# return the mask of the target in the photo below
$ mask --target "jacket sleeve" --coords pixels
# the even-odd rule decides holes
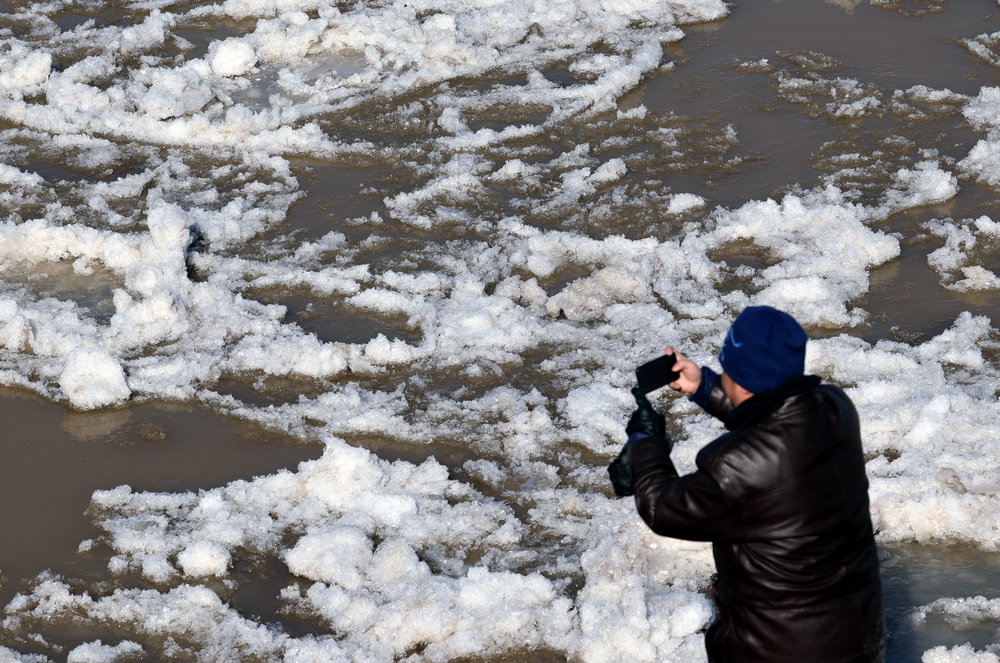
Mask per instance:
[[[630,444],[631,476],[637,510],[649,527],[658,534],[687,540],[706,541],[737,536],[739,502],[727,497],[715,479],[702,469],[682,477],[678,475],[663,440],[647,436],[635,440]]]
[[[722,390],[720,376],[707,367],[702,367],[702,378],[697,391],[691,395],[690,399],[710,414],[721,420],[725,420],[729,413],[734,409],[731,402]]]

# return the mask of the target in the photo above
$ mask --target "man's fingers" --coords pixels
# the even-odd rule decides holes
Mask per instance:
[[[670,369],[681,374],[688,363],[692,363],[685,356],[678,352],[672,347],[666,347],[666,354],[673,354],[675,358],[675,363]]]
[[[668,384],[671,389],[684,393],[694,393],[700,384],[701,374],[701,368],[694,362],[675,350],[673,347],[668,347],[665,352],[674,354],[676,361],[672,369],[679,374],[678,379]]]

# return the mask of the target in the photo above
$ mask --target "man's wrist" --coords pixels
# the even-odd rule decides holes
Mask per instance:
[[[642,438],[649,437],[654,437],[646,432],[641,431],[637,431],[629,435],[625,445],[630,445],[634,442]]]
[[[658,435],[643,431],[638,431],[631,434],[626,442],[625,447],[630,448],[635,444],[647,440],[653,440],[656,446],[665,445],[668,454],[672,451],[674,444],[670,436],[665,433]]]
[[[712,392],[720,377],[720,376],[711,369],[707,367],[701,367],[702,374],[701,380],[697,390],[690,395],[689,399],[703,408],[707,407]]]

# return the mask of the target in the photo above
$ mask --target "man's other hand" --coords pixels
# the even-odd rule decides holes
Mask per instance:
[[[638,388],[634,388],[632,391],[638,406],[631,416],[626,428],[626,433],[630,436],[636,433],[640,433],[666,440],[665,429],[665,417],[654,409],[646,396]]]

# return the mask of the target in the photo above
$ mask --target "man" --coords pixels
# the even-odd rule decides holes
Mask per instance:
[[[705,635],[709,661],[748,663],[871,663],[884,661],[885,632],[878,561],[869,511],[866,476],[857,411],[842,390],[803,373],[807,335],[791,316],[770,307],[748,307],[735,321],[727,334],[719,359],[724,372],[720,376],[677,353],[677,380],[670,385],[722,420],[728,431],[698,452],[695,473],[679,477],[669,456],[672,444],[664,433],[664,419],[637,390],[638,407],[626,428],[629,435],[626,454],[638,513],[656,534],[684,539],[712,541],[717,574],[714,590],[719,615]]]

